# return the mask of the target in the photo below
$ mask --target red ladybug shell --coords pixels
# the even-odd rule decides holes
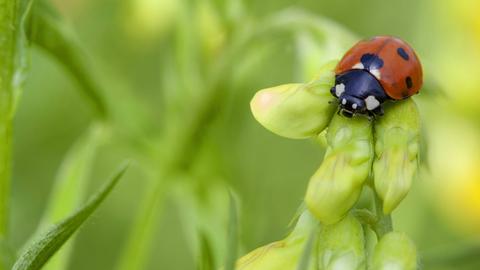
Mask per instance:
[[[352,69],[366,69],[377,78],[387,95],[391,98],[397,100],[407,98],[417,93],[420,89],[423,83],[423,76],[421,64],[413,49],[405,42],[401,39],[389,36],[378,36],[368,40],[364,40],[359,42],[350,49],[343,57],[336,67],[335,72],[337,75]],[[363,66],[360,60],[365,54],[375,55],[383,61],[383,65],[379,69],[375,70],[368,67]]]

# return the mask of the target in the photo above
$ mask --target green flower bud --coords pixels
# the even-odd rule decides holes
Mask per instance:
[[[334,76],[333,71],[328,71],[323,73],[319,78],[309,83],[303,84],[287,84],[261,90],[255,94],[250,104],[252,112],[257,121],[261,123],[264,127],[280,136],[297,139],[311,137],[321,132],[328,124],[335,109],[335,104],[328,104],[332,99],[330,89],[333,84]]]
[[[312,216],[306,210],[299,219],[294,229],[287,238],[267,245],[254,250],[238,260],[236,267],[237,270],[296,270],[305,247],[313,226],[318,226],[318,224]],[[314,264],[315,260],[311,259],[307,269],[312,270],[316,269]]]
[[[407,194],[410,189],[413,178],[417,170],[418,164],[419,143],[420,123],[418,110],[412,98],[389,105],[386,109],[385,115],[379,118],[375,125],[375,139],[376,137],[375,150],[376,156],[373,167],[375,189],[379,196],[383,201],[383,212],[387,214],[393,211]]]
[[[333,225],[326,226],[324,227],[319,240],[319,268],[326,270],[355,270],[366,269],[365,246],[364,233],[361,225],[357,219],[350,215],[348,215],[341,221]]]
[[[413,270],[417,269],[417,260],[415,244],[409,238],[405,233],[391,232],[382,237],[375,249],[373,256],[371,270]]]
[[[372,133],[371,122],[365,117],[346,118],[339,115],[335,115],[330,124],[327,133],[327,139],[328,147],[322,164],[310,180],[305,199],[306,204],[315,217],[325,224],[332,224],[339,221],[351,208],[357,200],[361,192],[362,187],[370,172],[373,156]]]
[[[210,0],[200,0],[197,4],[195,11],[196,23],[196,27],[198,28],[198,32],[203,51],[207,59],[216,60],[216,57],[220,51],[224,44],[226,39],[226,32],[222,24],[220,16]]]
[[[143,41],[151,41],[157,37],[162,37],[173,27],[181,6],[180,1],[172,0],[153,1],[149,0],[131,0],[124,2],[126,3],[125,10],[126,14],[125,15],[124,26],[126,29],[127,33],[131,35],[132,39]]]
[[[367,225],[363,225],[364,232],[365,238],[365,254],[367,262],[367,269],[371,269],[374,251],[376,246],[378,242],[378,238],[376,233],[375,232],[371,227]]]

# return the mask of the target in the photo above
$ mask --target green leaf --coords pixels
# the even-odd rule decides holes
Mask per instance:
[[[77,141],[68,152],[60,168],[50,197],[48,206],[44,214],[41,222],[31,242],[51,225],[61,221],[81,205],[84,198],[89,176],[94,159],[96,150],[103,134],[104,126],[98,123],[92,125],[86,133],[82,136]],[[55,257],[51,259],[44,269],[67,269],[68,263],[72,249],[73,239],[65,245]]]
[[[15,270],[32,270],[41,269],[43,265],[47,262],[78,229],[98,207],[110,193],[118,182],[127,169],[128,164],[124,164],[120,168],[113,176],[97,193],[93,195],[87,203],[80,209],[78,211],[51,228],[42,235],[31,245],[27,249],[19,258],[12,269]]]
[[[50,201],[42,221],[44,225],[58,222],[74,210],[80,204],[83,199],[88,178],[94,159],[96,150],[103,133],[103,126],[97,123],[92,125],[90,129],[82,136],[78,140],[72,147],[67,154],[59,170],[53,190],[50,196]]]
[[[94,108],[99,117],[105,117],[107,113],[106,105],[101,94],[101,88],[95,75],[95,71],[91,66],[88,55],[85,50],[81,47],[72,30],[66,26],[66,23],[56,16],[50,7],[43,4],[36,7],[33,11],[31,28],[29,32],[29,38],[33,43],[46,51],[59,61],[71,74],[79,83],[84,95]]]
[[[230,192],[230,203],[229,220],[229,224],[227,240],[227,251],[225,265],[225,270],[235,270],[235,265],[237,256],[238,242],[238,215],[237,204],[234,195]]]

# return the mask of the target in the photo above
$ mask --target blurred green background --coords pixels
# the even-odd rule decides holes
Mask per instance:
[[[358,38],[380,35],[396,35],[409,42],[416,50],[424,66],[426,90],[415,98],[421,108],[428,151],[423,158],[425,164],[409,195],[393,215],[395,228],[412,236],[425,260],[425,269],[480,269],[480,109],[478,105],[480,84],[480,2],[473,0],[446,1],[424,0],[385,1],[381,0],[347,1],[296,0],[232,1],[210,0],[56,0],[52,2],[78,35],[78,39],[91,57],[96,74],[104,87],[104,95],[115,114],[116,126],[98,151],[88,190],[95,190],[118,162],[126,158],[133,158],[134,164],[113,194],[79,233],[69,269],[113,269],[120,256],[140,202],[152,185],[151,173],[138,153],[146,150],[168,156],[168,142],[176,140],[168,137],[187,128],[192,105],[201,100],[217,69],[228,69],[228,76],[221,78],[220,96],[214,104],[210,123],[201,129],[185,170],[168,182],[165,202],[158,210],[160,214],[147,269],[194,269],[197,255],[192,243],[198,240],[192,231],[201,228],[222,242],[226,236],[228,200],[227,186],[235,192],[240,206],[240,231],[241,253],[284,237],[291,219],[302,200],[309,178],[320,164],[324,148],[313,141],[283,139],[265,130],[252,118],[248,102],[257,90],[275,85],[306,80],[298,61],[299,55],[311,62],[335,59]],[[15,118],[12,227],[15,247],[21,246],[35,229],[46,206],[58,168],[71,145],[90,125],[93,114],[79,92],[79,86],[57,62],[39,49],[32,50],[31,71]],[[316,59],[318,54],[309,55],[308,47],[299,46],[298,34],[264,33],[254,42],[237,51],[246,52],[231,58],[226,67],[216,66],[232,45],[232,33],[254,31],[262,28],[266,18],[287,9],[301,9],[327,20],[324,35],[319,38],[324,59]],[[440,261],[451,255],[455,257],[452,264]]]

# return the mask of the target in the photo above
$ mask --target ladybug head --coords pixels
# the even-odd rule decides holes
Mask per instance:
[[[331,89],[331,94],[338,99],[339,103],[340,111],[345,117],[351,117],[355,114],[367,114],[379,107],[381,103],[387,99],[387,97],[382,87],[375,77],[366,70],[353,69],[336,76],[335,84]]]
[[[342,94],[340,99],[339,97],[340,106],[340,110],[344,116],[348,117],[352,117],[355,114],[361,114],[366,112],[366,110],[365,101],[354,96],[353,96],[345,94],[343,96]]]

